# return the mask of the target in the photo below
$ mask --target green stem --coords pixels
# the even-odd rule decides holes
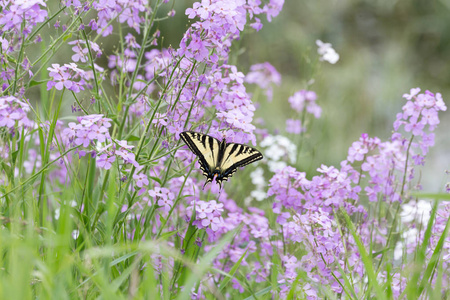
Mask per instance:
[[[58,118],[61,107],[62,102],[65,89],[63,89],[59,102],[57,109],[53,117],[53,119],[49,129],[49,132],[47,137],[47,141],[44,154],[43,165],[47,164],[49,160],[51,150],[51,146],[53,141],[54,132],[55,128]],[[39,206],[40,218],[40,224],[42,227],[43,223],[43,214],[44,212],[43,197],[45,185],[45,177],[46,173],[44,170],[42,173],[39,191],[38,206]]]
[[[390,247],[391,238],[394,230],[397,226],[397,222],[400,208],[401,207],[400,202],[398,202],[396,210],[394,217],[394,219],[390,228],[386,244],[387,249],[391,248]],[[409,153],[410,149],[414,136],[415,135],[412,135],[407,148],[406,155],[404,171],[402,186],[400,196],[402,199],[404,191],[404,187],[406,183],[406,177],[407,169],[409,158]],[[382,254],[377,267],[377,272],[378,272],[384,257],[386,251],[385,250]]]

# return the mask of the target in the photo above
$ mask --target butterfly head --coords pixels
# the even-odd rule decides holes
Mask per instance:
[[[223,179],[223,175],[220,173],[216,173],[214,177],[216,181],[217,185],[218,183],[220,188],[221,188]]]

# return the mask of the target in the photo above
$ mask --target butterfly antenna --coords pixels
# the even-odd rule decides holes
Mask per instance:
[[[219,194],[217,200],[218,202],[221,195],[222,189],[223,191],[222,184],[219,184],[220,188],[219,190]]]

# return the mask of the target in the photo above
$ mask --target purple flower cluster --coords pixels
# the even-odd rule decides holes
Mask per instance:
[[[384,201],[388,202],[403,201],[409,197],[407,192],[414,177],[414,166],[422,164],[430,146],[434,145],[434,136],[431,132],[439,122],[437,112],[447,110],[440,94],[435,95],[428,91],[419,95],[420,89],[412,89],[410,94],[403,95],[407,100],[402,113],[398,114],[394,126],[395,131],[389,141],[383,142],[377,138],[370,138],[366,133],[349,148],[347,160],[342,161],[340,169],[322,165],[317,171],[322,174],[308,180],[305,173],[299,172],[288,166],[277,171],[271,180],[268,195],[274,197],[273,211],[278,215],[277,222],[282,225],[286,240],[301,243],[309,253],[301,258],[300,266],[314,282],[330,285],[336,293],[342,292],[341,286],[337,284],[336,278],[340,277],[340,272],[336,272],[335,263],[353,273],[352,277],[362,279],[364,275],[356,246],[351,236],[342,237],[335,221],[337,208],[342,207],[351,215],[358,214],[363,222],[360,227],[361,235],[366,243],[372,241],[373,245],[386,243],[387,230],[383,220],[378,221],[369,219],[365,208],[358,202],[365,196],[371,201]],[[407,140],[397,131],[402,127],[413,136]],[[291,104],[300,110],[304,108],[302,101],[290,100]],[[281,282],[294,282],[287,271]],[[372,228],[377,228],[375,235]],[[359,168],[353,168],[353,163]]]
[[[416,148],[419,147],[421,150],[423,155],[426,155],[429,147],[434,145],[434,134],[432,133],[426,133],[426,127],[430,132],[435,129],[439,122],[438,111],[446,111],[447,108],[440,93],[434,94],[427,90],[425,93],[420,94],[420,88],[412,88],[409,94],[404,94],[403,97],[408,101],[403,107],[403,112],[398,114],[394,126],[395,131],[398,131],[403,125],[405,132],[411,132],[416,139],[419,138],[418,144],[412,146]]]
[[[121,23],[126,23],[129,27],[134,29],[138,33],[140,33],[141,25],[145,19],[142,15],[139,15],[152,8],[146,6],[143,1],[135,0],[128,1],[112,0],[97,0],[92,2],[92,7],[97,13],[97,18],[90,20],[89,25],[92,30],[96,31],[98,35],[106,36],[110,35],[113,31],[112,21],[117,20]],[[89,10],[90,5],[79,0],[64,0],[62,2],[69,7],[74,7],[76,11]]]
[[[27,113],[30,109],[28,103],[18,99],[18,98],[11,96],[2,96],[0,99],[0,127],[6,127],[9,131],[14,131],[14,129],[18,129],[24,127],[32,127],[32,122],[27,118]]]
[[[157,76],[172,87],[171,93],[161,95],[168,108],[163,112],[159,112],[153,121],[155,125],[163,128],[165,134],[173,134],[178,139],[180,132],[204,122],[207,117],[212,120],[211,134],[219,138],[224,137],[219,131],[229,130],[224,134],[229,141],[245,143],[256,140],[253,132],[255,128],[252,122],[255,108],[244,86],[245,75],[234,66],[227,64],[232,40],[238,38],[247,23],[247,18],[259,22],[255,15],[265,14],[269,17],[277,15],[284,1],[272,1],[268,4],[262,6],[258,1],[249,3],[242,1],[203,1],[195,3],[192,9],[187,9],[186,13],[190,19],[198,17],[200,20],[193,23],[183,36],[178,49],[160,50],[154,49],[144,54],[147,60],[144,68],[146,81],[151,80]],[[133,73],[136,69],[136,48],[132,42],[133,38],[129,37],[129,42],[123,54],[109,56],[109,67]],[[148,107],[146,98],[135,99],[130,109],[133,113],[142,116]],[[149,86],[139,83],[132,86],[137,93],[140,89],[147,87],[147,94],[152,93],[155,89],[154,85]],[[209,107],[215,108],[216,112],[215,116],[206,112]],[[199,69],[201,63],[205,63],[205,68]]]
[[[268,219],[264,215],[264,211],[253,207],[248,208],[248,213],[242,211],[233,200],[221,200],[224,202],[223,206],[228,212],[228,216],[224,218],[221,226],[216,231],[209,234],[209,241],[213,242],[229,231],[240,228],[239,233],[234,236],[233,243],[227,244],[213,263],[214,267],[227,271],[229,271],[245,253],[245,259],[240,264],[244,266],[251,266],[252,271],[246,276],[249,281],[253,278],[258,282],[269,281],[271,266],[270,258],[274,253],[274,247],[282,249],[282,243],[270,239],[275,233],[270,229]],[[232,280],[234,288],[242,292],[244,291],[244,287],[236,280]],[[254,261],[246,258],[251,257],[253,253],[258,253],[260,261]],[[205,251],[215,246],[213,245],[207,245]]]
[[[306,131],[306,128],[302,127],[302,125],[301,120],[291,119],[287,119],[286,122],[286,130],[288,133],[299,134],[302,132]]]
[[[444,232],[445,227],[450,217],[450,202],[447,201],[440,204],[438,209],[437,214],[435,221],[433,225],[432,234],[433,232],[430,242],[430,246],[427,253],[429,259],[438,245],[439,240]],[[450,265],[450,237],[447,236],[443,245],[443,254],[440,256],[444,264],[444,268],[447,269]],[[421,242],[419,240],[417,243]]]
[[[248,72],[245,78],[245,82],[249,83],[256,84],[265,91],[268,101],[272,101],[273,97],[273,85],[281,85],[281,76],[273,66],[270,63],[266,62],[265,63],[257,64],[250,66],[250,72]]]
[[[145,6],[143,1],[136,0],[126,1],[111,0],[109,1],[93,1],[93,7],[98,13],[98,20],[92,19],[90,23],[91,28],[103,36],[107,36],[113,32],[113,26],[109,23],[116,18],[121,23],[126,23],[131,28],[135,29],[137,33],[140,33],[140,26],[144,19],[140,14],[144,12],[148,8]]]
[[[64,130],[63,134],[68,137],[70,142],[71,142],[76,146],[82,145],[86,148],[98,141],[98,142],[102,143],[111,139],[107,128],[111,127],[111,119],[105,118],[101,115],[89,115],[87,116],[82,116],[77,118],[78,124],[71,122],[67,125],[70,126]]]
[[[214,200],[208,201],[203,201],[199,200],[197,201],[192,201],[186,209],[189,219],[191,218],[191,214],[195,211],[195,221],[193,221],[193,225],[200,229],[204,229],[205,228],[207,232],[211,230],[214,232],[218,231],[220,228],[224,226],[224,221],[221,215],[223,211],[223,203],[218,203]]]
[[[321,108],[316,102],[317,96],[315,92],[306,90],[300,90],[288,99],[289,102],[294,111],[304,114],[307,113],[314,115],[315,118],[319,118],[321,115]],[[286,119],[286,131],[295,134],[299,134],[306,131],[306,129],[302,123],[302,121],[297,119]]]
[[[306,179],[306,174],[298,171],[291,167],[287,167],[276,172],[275,176],[270,181],[270,187],[267,195],[275,195],[274,212],[281,213],[281,208],[292,208],[296,211],[300,212],[307,211],[314,211],[321,209],[326,212],[331,213],[335,208],[344,207],[350,215],[357,211],[364,212],[363,207],[357,207],[352,204],[359,199],[358,194],[362,188],[354,184],[358,182],[358,173],[350,166],[342,163],[341,170],[323,165],[316,170],[324,175],[314,176],[311,181]]]
[[[76,54],[72,55],[72,59],[75,63],[79,61],[84,63],[88,61],[89,60],[89,56],[88,55],[89,49],[86,45],[86,41],[84,40],[77,40],[67,43],[70,45],[75,45],[71,48],[75,53]],[[91,51],[95,52],[95,57],[99,57],[103,54],[99,46],[95,42],[89,41],[88,40]]]
[[[128,145],[126,141],[113,140],[110,135],[108,129],[111,125],[111,119],[103,117],[103,115],[89,115],[78,117],[77,119],[79,123],[69,122],[68,128],[64,129],[63,134],[68,140],[68,146],[82,146],[81,151],[79,148],[77,151],[80,157],[85,156],[87,152],[85,150],[91,151],[92,154],[97,155],[97,163],[100,168],[110,169],[117,156],[121,158],[124,163],[129,163],[137,167],[140,165],[135,161],[135,156],[131,149],[135,146]],[[141,188],[144,179],[136,176],[137,185]]]
[[[148,191],[149,196],[153,198],[155,203],[159,206],[167,213],[170,211],[173,206],[175,197],[174,193],[172,193],[169,189],[165,188],[156,187],[153,189]],[[147,183],[148,185],[148,180]]]
[[[47,91],[54,87],[58,90],[62,90],[64,88],[73,92],[78,93],[83,90],[87,84],[86,80],[89,80],[92,76],[87,72],[81,69],[74,63],[72,63],[61,66],[58,64],[51,64],[53,65],[46,70],[50,71],[49,76],[53,78],[47,82]]]
[[[315,118],[320,118],[321,114],[321,107],[316,104],[317,96],[314,91],[301,90],[294,93],[288,100],[292,108],[299,113],[301,113],[305,110],[308,113],[314,115]]]
[[[298,275],[300,268],[300,264],[295,256],[286,255],[282,257],[282,261],[284,269],[284,273],[281,279],[278,280],[278,283],[281,284],[280,289],[280,297],[284,299],[288,297],[287,296]],[[302,295],[306,299],[310,300],[314,299],[318,299],[317,291],[313,288],[311,284],[307,282],[303,283],[297,283],[296,294]]]
[[[0,13],[0,32],[19,35],[22,34],[26,37],[37,23],[41,23],[47,18],[48,14],[47,10],[41,8],[41,6],[47,6],[43,0],[35,0],[21,1],[17,0],[13,1],[1,0],[2,11]],[[24,28],[21,28],[24,23]]]
[[[43,0],[32,0],[28,1],[16,0],[1,0],[0,23],[0,58],[1,66],[0,77],[1,87],[3,91],[13,87],[14,91],[8,95],[13,96],[23,95],[24,91],[22,82],[26,79],[24,74],[28,73],[31,77],[33,74],[31,70],[32,65],[26,56],[17,54],[21,49],[25,49],[24,45],[28,42],[27,38],[38,23],[42,23],[47,19],[48,13],[45,8],[46,4]],[[40,42],[40,36],[37,36],[33,42]],[[16,61],[17,56],[22,60]],[[13,81],[15,83],[10,85]]]
[[[383,201],[391,202],[396,201],[402,201],[402,197],[407,188],[406,184],[414,178],[414,165],[422,165],[429,148],[434,145],[434,136],[432,132],[439,122],[438,111],[445,111],[446,107],[439,93],[435,95],[428,91],[423,94],[418,94],[421,90],[417,88],[411,90],[411,94],[402,96],[407,99],[407,103],[403,106],[403,113],[399,113],[394,124],[395,131],[392,136],[390,141],[382,142],[377,138],[369,138],[367,134],[363,134],[359,141],[353,143],[349,150],[347,160],[351,163],[356,161],[362,162],[361,169],[369,179],[365,191],[370,201],[377,201],[381,195]],[[397,131],[403,126],[406,132],[411,132],[412,136],[409,140]],[[404,177],[406,182],[402,182]]]

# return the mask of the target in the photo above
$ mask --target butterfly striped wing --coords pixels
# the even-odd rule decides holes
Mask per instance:
[[[213,180],[217,174],[216,182],[221,186],[223,180],[227,181],[236,171],[239,168],[247,165],[263,158],[262,154],[257,150],[251,147],[242,144],[232,143],[227,144],[224,139],[222,142],[208,135],[190,131],[185,131],[180,134],[180,136],[190,149],[199,159],[200,168],[207,179],[204,186]]]
[[[187,131],[180,133],[180,136],[190,149],[199,159],[200,168],[203,172],[203,174],[207,179],[205,185],[213,180],[214,176],[214,172],[218,164],[219,159],[220,145],[219,140],[207,135],[195,132],[190,131]]]
[[[259,151],[254,148],[242,144],[232,143],[228,143],[225,148],[222,155],[220,165],[221,176],[217,180],[223,180],[227,181],[229,177],[233,175],[239,167],[242,167],[254,162],[262,159],[263,155]]]

